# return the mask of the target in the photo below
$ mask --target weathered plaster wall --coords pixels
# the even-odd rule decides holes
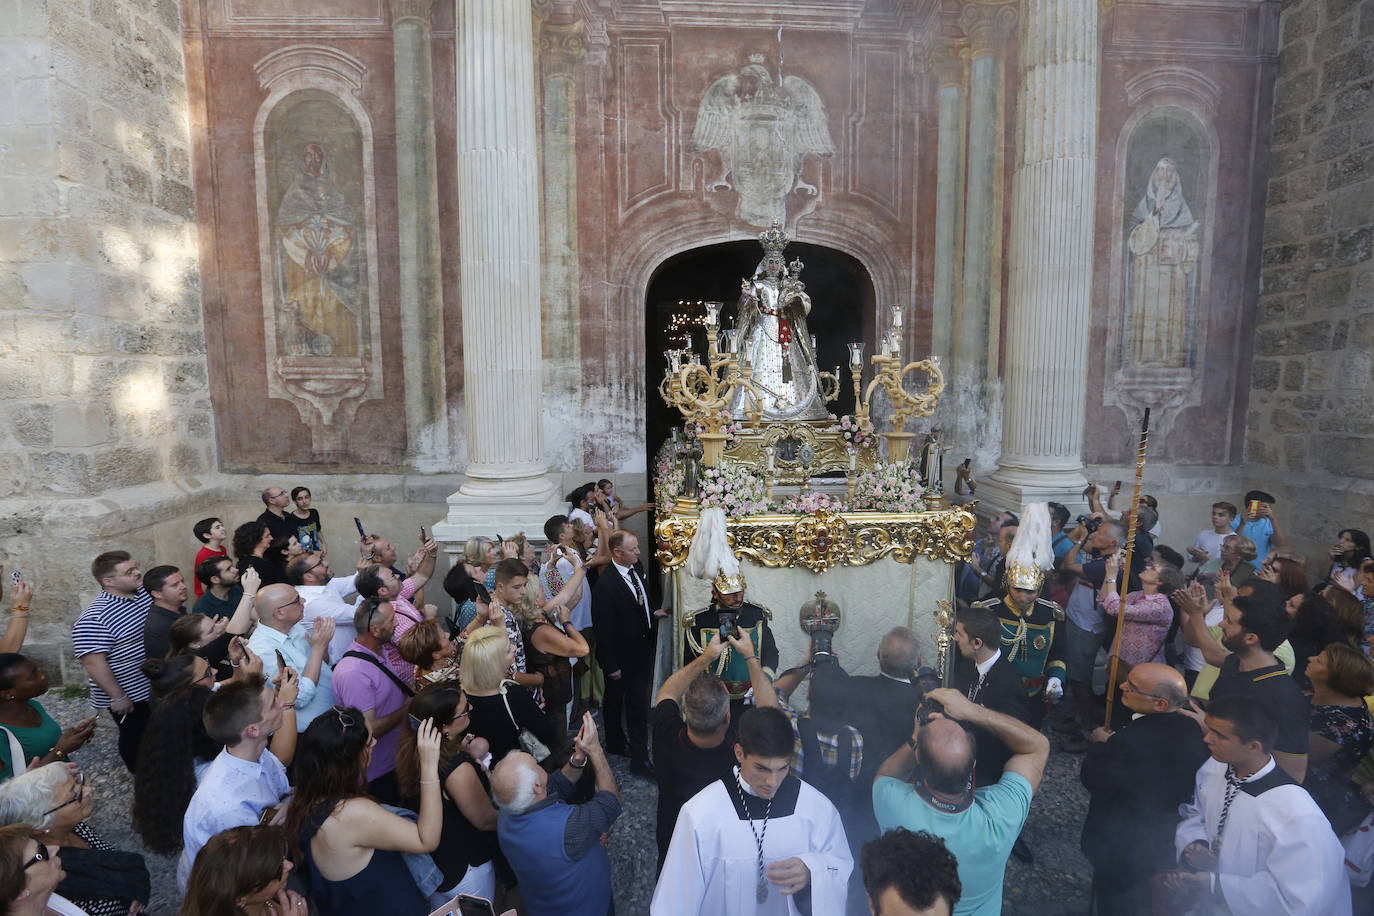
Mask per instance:
[[[33,643],[41,644],[65,628],[45,623],[52,615],[66,619],[100,535],[145,526],[184,508],[195,485],[168,484],[169,479],[192,480],[216,469],[213,420],[207,380],[179,6],[176,0],[18,1],[0,5],[0,413],[0,560],[40,585]],[[139,488],[144,497],[126,504],[108,498],[119,488]]]
[[[1248,477],[1292,505],[1300,499],[1302,510],[1286,515],[1292,530],[1315,553],[1333,542],[1339,527],[1366,527],[1374,507],[1374,474],[1369,457],[1374,443],[1374,262],[1374,5],[1346,0],[1299,0],[1285,5],[1282,16],[1279,79],[1276,88],[1260,301],[1247,432]]]

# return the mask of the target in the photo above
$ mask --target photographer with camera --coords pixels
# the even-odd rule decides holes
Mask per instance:
[[[881,830],[924,830],[942,838],[957,859],[960,882],[965,891],[954,913],[999,912],[1006,861],[1025,821],[1043,775],[1049,752],[1049,741],[1034,728],[1014,718],[975,704],[957,690],[941,688],[929,692],[918,711],[911,740],[882,763],[872,789],[874,811]],[[973,775],[976,762],[976,743],[969,726],[988,731],[1012,750],[1001,779],[993,785],[974,787]]]

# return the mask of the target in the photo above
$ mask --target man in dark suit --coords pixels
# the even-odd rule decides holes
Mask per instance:
[[[987,607],[975,605],[957,612],[954,637],[960,656],[955,669],[954,686],[974,702],[987,708],[1013,717],[1029,724],[1031,716],[1030,703],[1026,688],[1018,672],[1001,651],[1001,622],[995,612]],[[975,733],[977,762],[975,772],[976,786],[989,786],[997,783],[1012,752],[987,730],[977,729]]]
[[[648,758],[648,712],[655,656],[656,619],[649,604],[647,586],[637,566],[640,550],[635,535],[619,529],[609,536],[611,563],[599,578],[592,592],[592,611],[597,659],[606,675],[606,691],[603,710],[608,752],[629,755],[632,773],[651,779],[655,776]]]
[[[1094,867],[1093,888],[1097,913],[1147,916],[1150,912],[1150,879],[1157,873],[1175,866],[1174,843],[1179,805],[1192,797],[1196,772],[1209,755],[1196,722],[1177,711],[1188,704],[1187,685],[1178,670],[1162,664],[1148,663],[1133,666],[1121,686],[1122,700],[1136,716],[1113,732],[1098,726],[1080,770],[1080,779],[1090,794],[1090,805],[1081,836],[1081,849]]]
[[[909,738],[921,692],[915,684],[915,670],[920,661],[918,640],[907,627],[896,627],[883,636],[877,651],[880,675],[850,678],[851,707],[864,741],[863,777],[870,784],[878,766]]]

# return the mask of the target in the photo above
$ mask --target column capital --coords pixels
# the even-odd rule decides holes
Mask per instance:
[[[391,14],[391,23],[393,28],[402,22],[408,20],[418,21],[426,27],[430,26],[433,0],[388,0]]]
[[[971,54],[994,53],[1002,49],[1015,30],[1019,17],[1016,0],[981,0],[965,3],[959,15],[959,25],[968,37]]]
[[[546,69],[551,65],[574,65],[582,61],[587,52],[587,43],[584,36],[585,28],[583,22],[579,20],[569,23],[553,23],[546,21],[542,24],[539,33],[540,60]]]
[[[935,44],[934,51],[930,58],[931,69],[935,72],[938,86],[964,85],[967,80],[969,49],[968,41],[962,37],[942,36]]]

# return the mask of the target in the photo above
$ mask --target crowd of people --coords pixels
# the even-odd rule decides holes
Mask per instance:
[[[132,827],[149,851],[177,858],[177,888],[185,916],[369,914],[381,900],[395,913],[427,914],[464,895],[496,912],[601,916],[616,911],[607,839],[623,809],[611,756],[657,789],[652,914],[998,914],[1008,857],[1033,855],[1020,838],[1055,741],[1082,759],[1081,779],[1091,801],[1082,832],[1096,914],[1370,912],[1374,849],[1374,723],[1365,699],[1374,693],[1374,562],[1366,533],[1342,530],[1321,570],[1290,550],[1268,494],[1248,493],[1243,508],[1217,501],[1210,523],[1183,553],[1167,547],[1154,499],[1120,510],[1090,487],[1081,517],[1052,502],[992,517],[958,575],[951,671],[942,683],[910,629],[893,627],[875,647],[877,675],[849,674],[824,637],[825,602],[812,610],[822,624],[806,655],[781,671],[772,611],[750,600],[742,572],[720,568],[706,609],[665,609],[625,519],[650,507],[625,505],[603,480],[577,488],[540,537],[472,538],[442,580],[435,579],[438,544],[424,532],[408,556],[380,534],[335,539],[334,559],[308,488],[263,490],[263,514],[232,529],[215,517],[194,524],[199,549],[192,567],[152,566],[118,549],[95,556],[90,572],[101,590],[72,627],[73,649],[89,677],[90,717],[58,724],[41,704],[48,677],[22,650],[32,589],[20,579],[9,584],[11,620],[0,649],[0,896],[11,913],[138,914],[151,898],[149,871],[138,852],[113,848],[88,825],[96,795],[73,758],[107,715],[133,782]],[[687,625],[682,658],[655,692],[654,672],[663,619],[679,612]]]

